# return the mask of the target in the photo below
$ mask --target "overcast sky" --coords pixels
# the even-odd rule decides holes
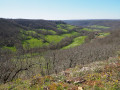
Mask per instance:
[[[34,19],[38,19],[55,20],[60,20],[77,19],[120,19],[120,0],[0,0],[0,18],[17,18]]]

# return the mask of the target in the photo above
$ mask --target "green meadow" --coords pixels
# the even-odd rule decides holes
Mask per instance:
[[[103,26],[97,25],[93,25],[89,27],[94,28],[105,29],[109,29],[110,27]]]
[[[45,46],[49,45],[49,43],[43,43],[43,40],[41,39],[31,38],[30,40],[26,40],[23,44],[24,49],[25,48],[29,47],[27,48],[32,48]]]
[[[103,38],[111,34],[109,33],[99,33],[98,38]]]
[[[101,31],[98,29],[94,29],[88,28],[84,28],[80,30],[92,32],[95,31]]]
[[[78,37],[74,39],[73,38],[73,42],[67,46],[66,46],[61,49],[66,49],[76,47],[74,46],[78,46],[84,43],[85,39],[87,36],[81,36],[79,37]]]
[[[46,35],[45,38],[49,43],[54,43],[55,44],[61,41],[63,38],[72,36],[77,35],[80,33],[74,32],[71,33],[59,35]]]

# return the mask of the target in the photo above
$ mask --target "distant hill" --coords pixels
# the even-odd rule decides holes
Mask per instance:
[[[80,45],[85,42],[84,41],[86,37],[87,36],[92,32],[100,32],[110,30],[112,30],[119,27],[120,21],[120,20],[67,20],[63,21],[45,20],[24,19],[5,19],[1,18],[0,21],[0,48],[4,49],[5,48],[15,51],[19,49],[22,50],[35,49],[35,50],[39,48],[59,49],[62,48],[67,49],[73,47],[75,47],[76,45]],[[81,37],[82,36],[84,37]],[[81,39],[82,38],[84,39]]]
[[[26,29],[26,28],[22,26],[11,20],[4,19],[0,19],[0,46],[4,46],[5,45],[9,46],[13,46],[16,40],[15,39],[19,33],[20,31],[20,29]]]
[[[40,29],[38,28],[45,29],[49,29],[56,30],[57,29],[56,26],[57,23],[66,24],[64,22],[56,21],[57,22],[44,20],[39,20],[25,19],[15,19],[12,21],[14,21],[19,24],[26,27],[33,29]]]
[[[72,25],[81,26],[88,26],[97,25],[110,27],[115,28],[117,27],[118,29],[120,22],[119,18],[118,20],[64,20],[64,22],[65,22]]]
[[[23,19],[5,19],[1,18],[0,21],[0,48],[6,49],[6,48],[11,50],[14,51],[19,50],[17,49],[24,50],[26,48],[30,48],[28,49],[34,48],[38,48],[45,47],[50,45],[54,45],[62,41],[64,45],[60,44],[56,47],[57,46],[50,47],[55,48],[61,48],[67,44],[69,44],[71,41],[72,43],[72,36],[78,35],[78,32],[76,31],[74,31],[75,26],[69,25],[62,21],[58,21],[42,20]],[[66,37],[70,37],[66,39],[69,43],[67,43],[63,41],[62,40],[66,38]]]
[[[20,30],[25,30],[25,31],[36,29],[44,29],[58,31],[60,30],[57,30],[57,24],[66,24],[63,22],[59,21],[57,22],[56,20],[56,22],[44,20],[36,20],[20,19],[5,19],[1,18],[0,21],[0,46],[10,46],[10,47],[15,45],[15,43],[19,41],[21,37],[20,32],[22,31]]]

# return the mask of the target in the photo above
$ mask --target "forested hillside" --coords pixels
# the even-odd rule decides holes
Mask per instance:
[[[38,20],[32,20],[16,19],[13,20],[9,19],[0,19],[0,46],[4,48],[7,48],[14,51],[19,50],[19,49],[24,50],[27,44],[28,45],[29,43],[29,47],[27,48],[36,48],[40,47],[47,46],[52,42],[54,42],[54,44],[58,43],[59,42],[64,38],[66,37],[70,37],[74,35],[74,34],[78,32],[74,32],[71,30],[75,27],[74,26],[65,24],[64,22],[60,21],[56,21],[52,22],[54,21]],[[63,27],[67,27],[65,28],[63,30]],[[57,40],[54,39],[57,38]],[[70,41],[69,39],[68,41]]]
[[[67,24],[65,22],[61,21],[53,21],[41,20],[37,20],[19,19],[0,19],[1,24],[0,25],[0,35],[1,40],[0,43],[1,49],[7,49],[16,52],[30,52],[32,51],[37,52],[36,49],[40,51],[41,48],[43,52],[43,49],[47,50],[52,49],[59,49],[64,48],[64,49],[69,47],[73,47],[77,45],[79,45],[83,43],[85,38],[91,33],[96,32],[100,32],[99,28],[97,27],[96,29],[92,28],[92,27],[88,29],[88,28],[79,27]],[[82,40],[82,42],[80,44],[79,42],[75,45],[73,45],[72,43],[75,43],[80,40]],[[82,37],[80,38],[79,36],[83,36],[83,39]],[[102,28],[104,28],[103,26]]]
[[[56,78],[60,71],[61,72],[67,70],[67,69],[76,67],[76,66],[89,64],[95,62],[107,60],[111,57],[117,57],[119,56],[120,46],[120,26],[119,28],[120,21],[118,20],[111,20],[107,21],[103,20],[98,21],[94,20],[90,21],[57,21],[40,20],[20,19],[0,19],[0,84],[4,83],[13,82],[13,81],[18,79],[19,78],[23,80],[24,79],[31,81],[32,77],[36,75],[40,75],[40,77],[45,77],[48,75],[56,74]],[[40,82],[34,81],[30,85],[29,87],[36,88],[36,86]],[[58,82],[56,81],[51,81],[50,79],[50,82]],[[50,85],[49,81],[47,83]],[[11,87],[9,88],[13,88],[15,87]],[[35,87],[34,86],[33,84],[35,84]],[[52,89],[55,90],[57,89]]]

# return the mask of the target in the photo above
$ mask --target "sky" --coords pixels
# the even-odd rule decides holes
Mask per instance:
[[[0,0],[0,18],[10,18],[17,19],[15,18],[30,19],[38,19],[55,20],[68,20],[85,19],[120,19],[120,0]]]

